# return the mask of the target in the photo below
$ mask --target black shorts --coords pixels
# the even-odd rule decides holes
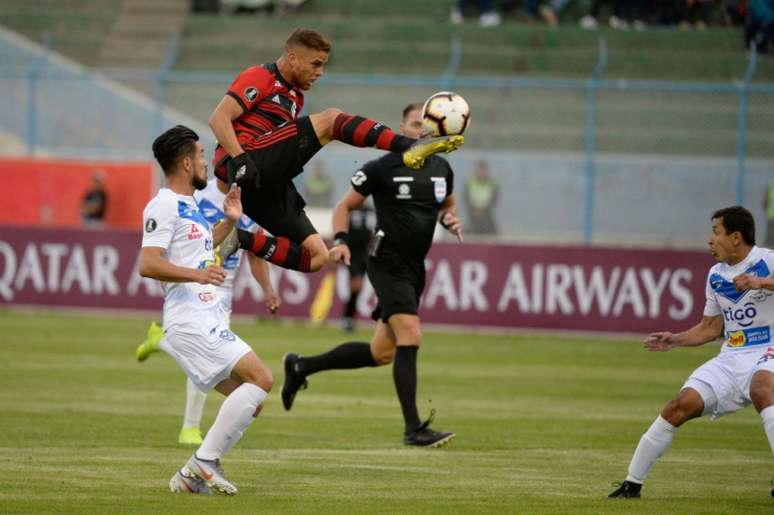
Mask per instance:
[[[372,314],[372,319],[387,322],[393,314],[408,314],[417,315],[419,306],[419,301],[425,286],[425,270],[423,261],[418,261],[412,258],[408,258],[392,252],[382,251],[378,257],[369,257],[367,267],[368,277],[377,295],[378,303]]]
[[[257,192],[254,188],[242,188],[242,195],[243,210],[245,214],[273,235],[285,237],[300,245],[308,236],[318,233],[304,211],[305,202],[291,182],[286,183],[262,186]]]
[[[309,235],[318,233],[304,212],[305,202],[292,183],[292,179],[303,171],[303,166],[321,148],[308,115],[281,126],[272,131],[242,145],[258,168],[261,179],[261,184],[258,190],[248,183],[242,187],[242,201],[244,213],[275,236],[283,236],[300,245]],[[216,165],[216,172],[225,170],[227,158]]]
[[[359,276],[363,276],[366,272],[367,264],[367,260],[368,256],[365,250],[360,251],[359,249],[357,250],[350,249],[351,251],[349,270],[350,277]]]

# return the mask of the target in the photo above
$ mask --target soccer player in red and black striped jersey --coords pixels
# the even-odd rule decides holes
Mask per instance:
[[[228,183],[237,181],[242,189],[242,200],[245,213],[274,236],[238,231],[238,245],[277,265],[306,272],[318,271],[328,260],[328,249],[303,211],[305,202],[293,185],[292,179],[303,171],[304,164],[325,145],[334,140],[361,147],[374,147],[403,154],[403,161],[408,167],[419,168],[427,157],[438,152],[449,152],[457,149],[465,141],[461,135],[419,140],[396,133],[381,123],[333,108],[298,118],[304,103],[304,93],[322,76],[329,57],[331,42],[315,30],[299,28],[292,33],[285,44],[284,52],[276,62],[251,67],[239,74],[209,119],[209,123],[218,141],[214,159],[215,175]]]

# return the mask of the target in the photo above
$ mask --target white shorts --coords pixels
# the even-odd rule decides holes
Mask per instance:
[[[752,376],[759,370],[766,370],[774,372],[774,347],[762,345],[760,349],[742,352],[738,351],[725,352],[708,361],[694,371],[683,385],[683,389],[689,387],[697,391],[703,399],[705,406],[703,415],[709,414],[713,420],[726,414],[735,412],[749,405],[751,401],[749,392]]]
[[[247,344],[230,330],[227,323],[222,318],[201,314],[200,318],[190,320],[182,324],[175,324],[166,330],[165,338],[159,343],[159,348],[166,352],[176,360],[186,374],[201,391],[206,392],[228,377],[239,359],[252,350]]]

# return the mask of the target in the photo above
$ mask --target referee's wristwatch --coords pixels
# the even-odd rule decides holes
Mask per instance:
[[[344,231],[340,231],[335,234],[333,243],[332,245],[333,247],[341,245],[348,245],[349,237],[348,233]]]

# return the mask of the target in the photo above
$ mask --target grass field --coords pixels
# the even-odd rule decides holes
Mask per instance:
[[[423,415],[436,408],[436,428],[456,431],[457,439],[443,449],[407,449],[401,445],[402,423],[389,368],[334,372],[313,376],[309,390],[300,393],[292,412],[283,412],[278,394],[282,379],[281,358],[289,350],[315,354],[350,338],[334,330],[272,324],[233,324],[236,330],[275,371],[276,385],[262,414],[223,463],[229,476],[241,489],[235,498],[174,495],[167,491],[167,480],[192,452],[175,444],[183,407],[184,377],[170,357],[158,354],[140,366],[132,355],[147,326],[147,319],[0,311],[0,359],[9,366],[0,379],[0,463],[0,512],[183,513],[703,513],[773,513],[774,501],[769,495],[773,459],[753,408],[717,421],[696,420],[680,430],[670,451],[655,466],[639,500],[607,500],[611,481],[622,480],[636,441],[693,368],[718,352],[716,345],[651,355],[634,342],[555,337],[495,336],[460,333],[427,333],[419,362],[419,404]],[[221,400],[213,392],[208,399],[204,424],[211,424]],[[365,330],[353,339],[368,339]]]

